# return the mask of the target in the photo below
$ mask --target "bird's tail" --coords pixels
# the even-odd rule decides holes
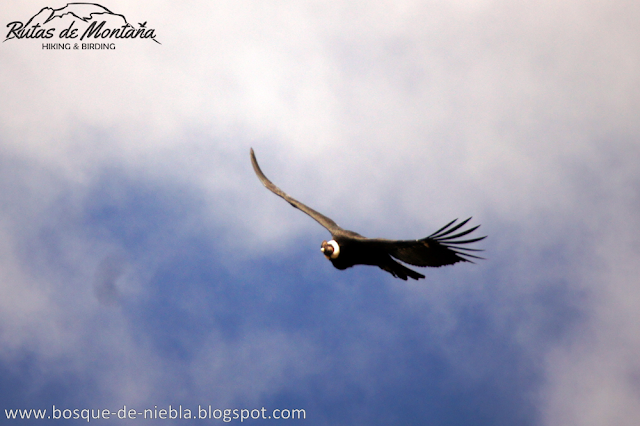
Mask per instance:
[[[379,265],[381,269],[382,269],[390,273],[395,277],[399,278],[406,281],[409,277],[416,280],[420,279],[425,278],[425,276],[413,270],[406,267],[390,258],[389,257],[389,262]]]

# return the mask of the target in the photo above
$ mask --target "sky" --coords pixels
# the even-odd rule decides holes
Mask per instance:
[[[99,3],[134,25],[154,29],[156,39],[117,39],[113,50],[46,50],[39,39],[9,39],[0,44],[0,396],[3,420],[14,409],[46,409],[51,419],[5,422],[19,424],[67,424],[83,420],[54,419],[77,410],[118,410],[219,409],[305,410],[305,420],[246,419],[251,424],[357,425],[635,425],[640,415],[640,77],[640,3],[633,1],[544,1],[529,3],[494,0],[406,1],[242,1],[106,1]],[[286,192],[352,230],[370,237],[422,239],[453,219],[469,217],[487,239],[479,243],[486,260],[440,268],[418,268],[425,280],[404,282],[373,266],[336,271],[318,250],[327,230],[262,187],[250,166],[249,148],[253,146],[264,173]],[[3,5],[0,15],[6,38],[10,21],[25,22],[45,7],[62,8],[66,2],[26,1]],[[99,424],[145,424],[145,420],[112,417]],[[185,418],[156,420],[161,424],[194,424]]]

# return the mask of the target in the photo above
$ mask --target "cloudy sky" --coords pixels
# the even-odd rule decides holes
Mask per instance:
[[[2,409],[121,409],[186,408],[305,409],[306,420],[249,421],[253,424],[368,425],[635,425],[640,413],[640,5],[637,1],[546,1],[527,3],[496,0],[403,1],[242,1],[132,2],[107,0],[100,5],[155,30],[157,40],[117,40],[115,51],[42,50],[42,40],[8,40],[0,45],[0,396]],[[376,268],[361,266],[338,272],[318,251],[327,231],[261,186],[250,167],[249,148],[253,147],[265,173],[287,192],[362,235],[399,239],[422,238],[458,216],[482,225],[486,261],[422,271],[427,279],[405,283]],[[3,5],[1,25],[29,19],[44,7],[60,8],[67,4],[37,0]],[[161,424],[193,424],[193,420],[166,420]],[[137,424],[111,419],[100,424]]]

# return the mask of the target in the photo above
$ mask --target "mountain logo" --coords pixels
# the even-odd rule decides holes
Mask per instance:
[[[45,7],[38,12],[25,23],[21,21],[14,21],[7,24],[8,31],[4,42],[9,40],[38,39],[45,41],[94,41],[103,42],[128,39],[149,39],[160,44],[156,37],[155,29],[149,27],[146,21],[135,26],[129,23],[124,15],[115,13],[105,7],[95,3],[85,3],[75,2],[58,9]],[[43,50],[47,44],[43,43]]]

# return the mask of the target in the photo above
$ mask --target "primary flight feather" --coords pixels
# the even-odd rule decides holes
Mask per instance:
[[[250,150],[251,162],[256,174],[265,187],[314,219],[330,232],[332,239],[321,243],[321,250],[325,257],[338,269],[342,270],[358,264],[377,266],[398,278],[405,280],[409,277],[417,280],[426,277],[400,263],[396,259],[411,265],[423,267],[436,267],[454,264],[458,262],[472,262],[471,258],[483,259],[468,252],[477,252],[482,250],[460,246],[483,240],[486,236],[463,240],[459,240],[477,229],[480,225],[464,230],[460,230],[471,218],[456,224],[457,219],[452,221],[437,231],[425,238],[418,240],[402,240],[372,239],[342,228],[329,218],[291,197],[271,182],[259,168],[253,149]]]

